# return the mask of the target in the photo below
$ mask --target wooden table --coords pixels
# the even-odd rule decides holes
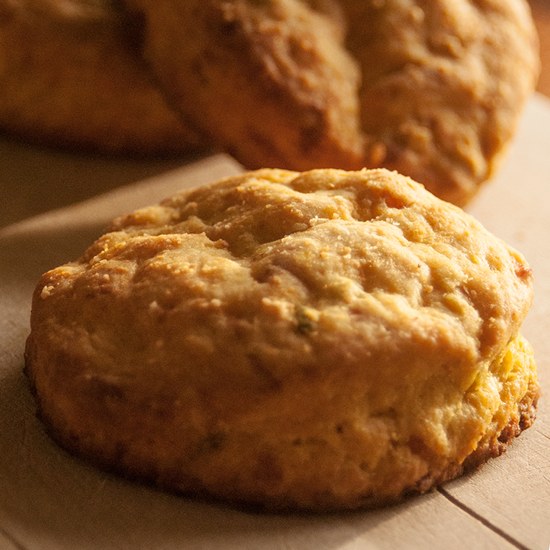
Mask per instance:
[[[0,188],[11,202],[4,210],[10,217],[0,231],[0,550],[91,549],[306,549],[519,549],[548,550],[550,542],[550,339],[547,334],[550,315],[550,252],[547,240],[550,230],[550,101],[538,94],[530,101],[517,136],[500,172],[467,209],[498,235],[524,252],[534,268],[536,299],[523,331],[535,348],[543,392],[537,422],[515,442],[504,456],[491,461],[477,472],[454,481],[429,494],[408,501],[399,506],[371,512],[317,516],[258,515],[166,494],[106,474],[62,452],[49,438],[34,415],[35,406],[22,373],[22,352],[28,329],[30,295],[40,273],[79,254],[115,214],[157,201],[182,187],[197,185],[241,170],[230,158],[222,155],[176,162],[122,162],[27,147],[7,139],[0,140]],[[534,12],[546,14],[550,8],[544,0],[533,0]],[[549,92],[543,77],[539,89]],[[28,193],[14,192],[26,184]]]
[[[550,0],[530,0],[530,3],[536,23],[540,41],[540,46],[542,69],[538,85],[538,91],[550,97]]]

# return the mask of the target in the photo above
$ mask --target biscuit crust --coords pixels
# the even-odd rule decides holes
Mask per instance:
[[[109,0],[0,0],[0,128],[29,141],[114,154],[126,153],[169,154],[206,148],[196,132],[186,128],[167,105],[164,97],[153,82],[138,52],[137,37],[139,31],[137,22],[131,20],[117,4]]]
[[[460,209],[437,199],[414,181],[385,170],[294,172],[262,169],[186,192],[121,218],[77,260],[47,272],[36,287],[25,365],[44,421],[61,445],[106,467],[171,489],[269,508],[323,510],[375,506],[399,500],[409,493],[423,492],[501,453],[512,439],[533,422],[538,392],[533,352],[518,331],[532,300],[532,276],[525,259]]]

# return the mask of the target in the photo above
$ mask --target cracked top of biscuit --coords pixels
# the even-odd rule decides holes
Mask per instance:
[[[436,362],[452,374],[493,359],[517,331],[531,302],[531,273],[522,256],[483,229],[480,224],[461,210],[439,200],[411,180],[384,170],[350,172],[323,170],[300,173],[278,170],[260,170],[187,192],[120,218],[79,260],[48,273],[42,292],[50,298],[70,292],[96,298],[95,302],[123,301],[139,315],[146,310],[153,320],[182,315],[190,332],[211,333],[209,347],[215,348],[219,330],[238,339],[238,327],[244,322],[265,351],[285,339],[285,348],[326,355],[354,363],[360,358],[378,365],[382,361],[392,367],[399,358],[408,357],[410,370]]]

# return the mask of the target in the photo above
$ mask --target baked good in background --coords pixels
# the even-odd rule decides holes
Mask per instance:
[[[0,129],[34,141],[118,153],[159,154],[210,148],[226,150],[247,168],[275,167],[288,169],[386,167],[416,178],[440,197],[463,206],[492,175],[514,133],[521,113],[538,75],[537,37],[526,0],[443,1],[399,0],[200,0],[125,0],[126,7],[108,0],[0,0]]]
[[[524,258],[459,208],[440,200],[408,178],[385,170],[295,172],[263,169],[183,192],[158,204],[121,217],[77,260],[45,273],[35,289],[25,368],[37,399],[40,415],[54,438],[66,448],[105,467],[173,490],[271,509],[333,510],[385,504],[428,490],[497,455],[534,419],[538,390],[533,352],[519,331],[532,299],[532,274]]]
[[[528,4],[523,0],[448,1],[444,0],[340,0],[348,21],[348,48],[360,65],[362,80],[360,94],[362,126],[367,142],[382,143],[381,165],[422,181],[435,195],[463,206],[495,172],[514,134],[526,100],[534,89],[539,71],[538,40]]]
[[[324,168],[388,167],[415,178],[440,197],[463,206],[494,171],[505,148],[513,136],[524,103],[533,90],[538,73],[537,37],[527,3],[523,0],[454,1],[390,0],[349,0],[314,2],[295,0],[252,1],[248,0],[125,0],[144,17],[144,53],[169,100],[191,124],[249,168],[272,167],[297,169]]]
[[[201,142],[195,132],[185,127],[166,103],[137,52],[138,28],[118,4],[109,0],[0,0],[0,129],[29,141],[55,146],[97,151],[110,154],[170,154],[199,149]]]
[[[359,69],[344,47],[341,21],[301,0],[277,0],[265,2],[203,0],[169,1],[136,2],[145,8],[137,12],[144,17],[145,54],[171,104],[177,108],[188,123],[199,129],[210,140],[228,151],[246,166],[310,168],[315,167],[362,167],[362,141],[359,125]]]

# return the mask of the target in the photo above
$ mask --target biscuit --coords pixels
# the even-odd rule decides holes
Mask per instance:
[[[537,36],[527,3],[522,0],[485,0],[481,2],[434,0],[427,3],[420,0],[339,0],[348,20],[348,47],[360,64],[362,76],[362,87],[360,93],[362,127],[368,140],[366,165],[372,165],[368,151],[371,146],[381,165],[394,169],[424,183],[433,193],[456,204],[463,205],[477,192],[479,185],[492,176],[514,134],[526,100],[534,89],[539,69]]]
[[[164,98],[150,80],[150,76],[136,50],[137,27],[116,4],[107,0],[88,1],[84,0],[0,0],[0,129],[27,140],[50,145],[112,153],[172,154],[204,147],[197,133],[186,128],[166,104]]]
[[[197,128],[248,168],[273,167],[301,170],[327,167],[348,169],[383,167],[394,169],[424,183],[435,195],[463,206],[492,175],[514,133],[526,99],[533,90],[539,69],[536,32],[525,0],[444,1],[396,0],[309,0],[271,0],[263,3],[251,0],[161,0],[125,0],[145,18],[144,52],[172,104],[178,108],[187,123]]]
[[[412,180],[385,170],[295,172],[263,169],[183,192],[161,203],[119,218],[79,259],[45,273],[35,289],[25,367],[43,420],[56,440],[70,451],[131,477],[148,480],[166,489],[273,509],[328,510],[375,506],[394,502],[412,493],[422,493],[501,453],[512,439],[533,422],[539,392],[532,349],[518,331],[532,300],[532,274],[523,257],[457,207],[438,199]]]
[[[337,4],[327,1],[274,0],[267,2],[203,0],[163,1],[136,0],[127,3],[144,17],[145,54],[171,104],[178,107],[186,123],[197,128],[214,143],[226,150],[250,168],[276,167],[309,168],[362,168],[362,139],[359,127],[359,73],[355,62],[343,47],[343,31],[340,19],[333,17],[331,9],[338,9]]]

